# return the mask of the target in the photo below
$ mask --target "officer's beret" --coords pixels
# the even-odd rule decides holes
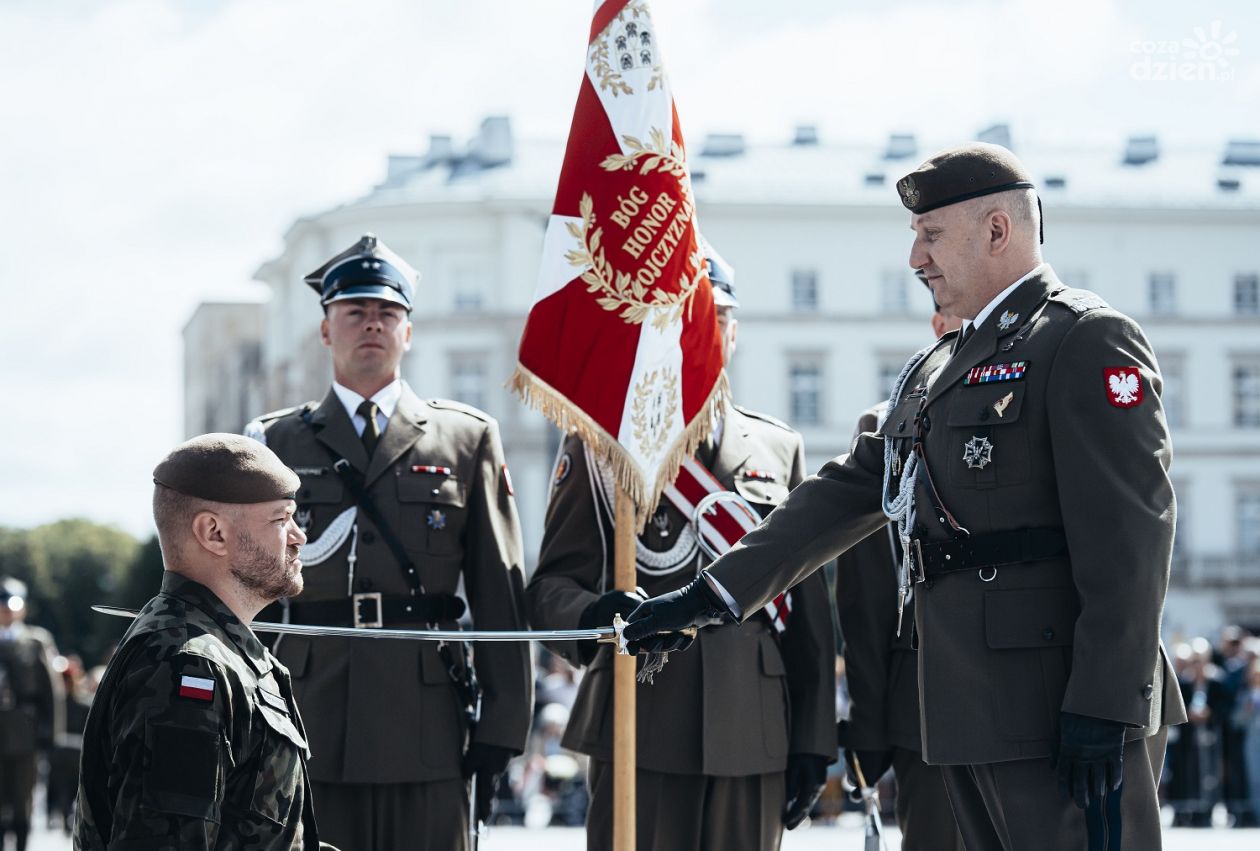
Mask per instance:
[[[419,274],[399,256],[391,250],[373,234],[367,233],[354,245],[329,260],[303,279],[319,294],[323,305],[344,299],[371,298],[394,302],[411,311],[415,286],[419,279]]]
[[[736,308],[740,306],[735,293],[734,280],[735,274],[733,269],[702,235],[700,241],[708,275],[712,288],[715,306]]]
[[[300,484],[299,476],[286,466],[273,451],[260,442],[244,436],[226,433],[212,433],[193,438],[177,447],[162,460],[153,471],[154,482],[186,495],[214,502],[240,504],[254,503],[293,498]]]
[[[988,143],[973,142],[938,152],[896,183],[903,205],[913,213],[920,214],[969,199],[1010,190],[1035,188],[1028,172],[1011,151],[1002,146]]]

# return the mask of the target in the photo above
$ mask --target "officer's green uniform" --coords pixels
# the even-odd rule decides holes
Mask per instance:
[[[672,654],[653,684],[637,688],[637,841],[641,849],[775,849],[780,843],[785,796],[784,771],[790,752],[835,760],[834,697],[834,636],[827,590],[820,573],[794,588],[788,629],[779,635],[763,613],[744,624],[703,630],[690,650]],[[554,480],[539,563],[527,589],[531,623],[537,628],[576,628],[583,611],[613,584],[611,486],[598,484],[581,441],[571,436],[563,444]],[[773,418],[735,407],[728,409],[718,447],[697,454],[725,489],[737,492],[765,516],[805,477],[801,436]],[[591,755],[591,801],[587,825],[588,849],[611,847],[612,652],[605,646],[591,660],[588,643],[570,642],[552,647],[574,665],[588,664],[563,741],[567,748]],[[649,594],[661,594],[689,583],[708,558],[701,554],[678,565],[679,542],[690,520],[665,498],[639,540],[638,584]]]
[[[42,628],[28,625],[19,620],[7,629],[0,628],[0,846],[6,833],[13,833],[19,849],[24,848],[31,824],[33,792],[36,780],[38,754],[51,750],[55,734],[59,729],[63,710],[61,681],[51,665],[56,652],[52,636]],[[0,592],[0,605],[8,605],[11,597],[25,597],[25,589],[13,580],[4,580],[4,588]]]
[[[841,730],[840,746],[871,757],[860,761],[866,781],[874,784],[879,767],[890,760],[896,777],[896,816],[902,835],[902,851],[945,851],[963,848],[945,788],[941,767],[924,764],[921,748],[917,656],[914,640],[914,598],[905,605],[901,633],[897,635],[897,580],[893,558],[896,545],[887,526],[863,540],[838,558],[835,588],[838,619],[844,641],[845,676],[850,698],[850,717]],[[862,413],[856,435],[875,431],[884,404]]]
[[[75,850],[195,851],[199,849],[312,849],[319,848],[304,767],[307,743],[286,670],[210,589],[170,571],[163,576],[161,592],[149,602],[125,634],[99,688],[86,725],[74,841]]]

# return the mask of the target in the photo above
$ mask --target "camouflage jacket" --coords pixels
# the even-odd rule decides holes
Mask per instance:
[[[168,571],[159,594],[148,603],[122,639],[102,681],[85,729],[74,843],[76,851],[143,849],[150,851],[193,851],[197,849],[314,849],[318,846],[305,767],[307,744],[286,669],[208,588]]]

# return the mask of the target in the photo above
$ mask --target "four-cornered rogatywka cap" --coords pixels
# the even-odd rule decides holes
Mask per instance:
[[[734,282],[735,273],[733,269],[705,238],[701,235],[700,244],[712,288],[715,307],[739,308],[740,304],[736,298]]]
[[[294,498],[300,484],[299,476],[285,465],[273,451],[260,442],[248,437],[227,433],[211,433],[192,438],[171,451],[153,470],[154,482],[188,496],[220,503],[247,504]]]
[[[329,260],[319,268],[305,276],[304,281],[319,294],[323,305],[346,299],[365,298],[379,299],[399,304],[409,312],[412,310],[415,286],[420,276],[411,266],[371,233],[367,233],[354,245]]]

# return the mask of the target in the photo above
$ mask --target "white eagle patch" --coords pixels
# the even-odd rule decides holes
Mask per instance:
[[[1141,403],[1144,393],[1140,373],[1137,367],[1114,367],[1104,369],[1104,374],[1109,401],[1114,407],[1127,408],[1133,407]]]

